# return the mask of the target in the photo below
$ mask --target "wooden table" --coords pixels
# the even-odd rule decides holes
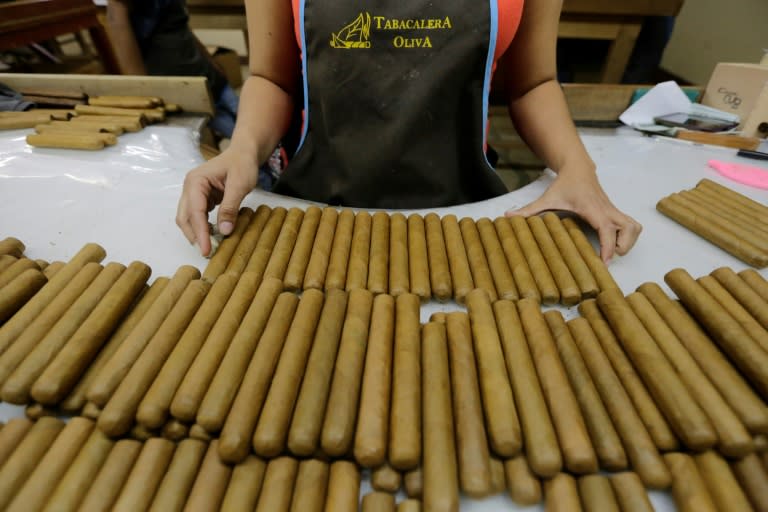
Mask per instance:
[[[59,35],[77,32],[81,30],[88,30],[103,63],[106,73],[119,74],[118,64],[106,32],[97,17],[98,9],[92,0],[16,0],[18,1],[0,3],[0,51],[52,39]]]
[[[676,16],[680,10],[684,0],[564,0],[559,31],[560,38],[610,40],[611,45],[602,70],[601,81],[605,83],[619,83],[632,53],[644,19],[650,16]],[[247,30],[243,0],[187,0],[192,28],[210,28]]]

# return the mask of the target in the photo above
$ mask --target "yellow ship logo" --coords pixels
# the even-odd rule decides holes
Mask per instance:
[[[330,42],[330,46],[334,48],[346,49],[361,48],[371,48],[371,43],[369,40],[370,35],[371,17],[369,13],[360,13],[356,19],[336,33],[332,33]]]

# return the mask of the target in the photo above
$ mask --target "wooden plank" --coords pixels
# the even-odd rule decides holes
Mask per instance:
[[[602,76],[602,83],[620,83],[635,46],[642,24],[642,19],[634,23],[627,23],[621,26],[620,32],[611,45],[608,55],[605,61]]]
[[[179,104],[184,111],[208,114],[212,115],[214,111],[206,77],[168,77],[146,76],[93,75],[31,74],[9,73],[0,73],[0,82],[14,89],[43,88],[77,91],[90,95],[133,95],[162,97],[166,102]]]
[[[613,40],[617,38],[621,30],[622,24],[615,22],[603,22],[598,16],[590,20],[569,20],[564,18],[560,20],[558,30],[558,37],[568,39]]]

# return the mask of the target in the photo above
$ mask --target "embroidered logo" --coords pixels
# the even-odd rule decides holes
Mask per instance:
[[[330,43],[331,47],[345,49],[370,48],[372,43],[369,40],[370,35],[371,17],[369,13],[360,13],[360,15],[352,22],[344,27],[337,33],[332,33]]]

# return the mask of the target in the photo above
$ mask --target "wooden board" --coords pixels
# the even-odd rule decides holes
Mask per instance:
[[[89,95],[124,95],[155,96],[163,98],[164,101],[179,104],[185,112],[203,113],[212,115],[214,111],[211,95],[205,77],[169,77],[147,76],[37,74],[0,73],[0,82],[16,90],[29,88],[79,91]]]

